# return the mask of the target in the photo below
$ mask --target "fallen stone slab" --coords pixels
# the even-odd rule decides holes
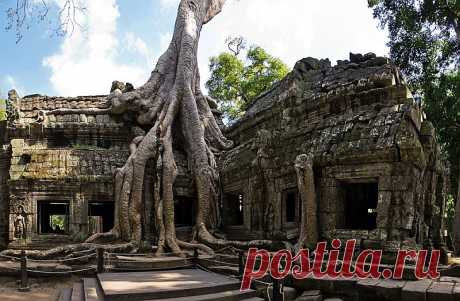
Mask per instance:
[[[452,265],[448,267],[447,268],[440,271],[442,277],[443,276],[460,277],[460,265]]]
[[[453,290],[453,295],[455,300],[460,300],[460,283],[456,283]]]
[[[375,287],[376,292],[376,296],[380,299],[379,300],[397,301],[401,300],[402,288],[406,285],[406,281],[391,280],[391,279],[384,280],[382,279]]]
[[[295,300],[298,294],[297,290],[294,288],[286,286],[283,287],[284,300],[286,301],[291,300]],[[269,292],[270,300],[273,300],[273,288],[271,285],[268,290]]]
[[[460,278],[458,277],[457,277],[444,276],[440,277],[439,281],[442,282],[447,282],[460,283]]]
[[[449,282],[433,282],[429,289],[427,291],[427,301],[456,301],[454,298],[453,291],[455,283]]]
[[[356,286],[359,293],[360,299],[368,300],[372,300],[376,295],[376,288],[378,284],[381,280],[377,279],[362,279],[357,282]]]
[[[310,291],[305,291],[298,297],[297,297],[296,301],[323,301],[323,297],[320,290],[312,290]]]
[[[427,291],[430,287],[433,281],[429,280],[421,280],[417,281],[408,281],[402,289],[401,294],[401,300],[404,301],[426,301],[427,299],[426,294],[427,296]]]

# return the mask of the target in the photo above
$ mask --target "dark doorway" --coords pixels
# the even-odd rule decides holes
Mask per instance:
[[[195,219],[195,201],[192,199],[184,197],[176,197],[174,203],[174,218],[176,227],[189,227],[194,225]]]
[[[345,229],[362,230],[372,230],[376,228],[376,224],[378,195],[378,183],[344,183],[345,203]]]
[[[68,234],[69,226],[69,202],[64,202],[57,201],[55,202],[38,202],[39,232],[41,234]]]
[[[50,147],[60,148],[61,147],[69,147],[71,146],[71,142],[67,136],[62,131],[58,131],[54,133],[54,137],[51,139],[50,140]]]
[[[89,202],[88,206],[89,234],[102,233],[110,231],[114,225],[114,202]]]
[[[285,222],[288,223],[293,223],[298,221],[298,217],[299,215],[298,211],[299,207],[298,195],[297,190],[293,189],[284,192],[284,214]]]
[[[224,194],[224,211],[223,215],[225,223],[225,225],[232,226],[239,226],[244,224],[244,198],[243,194],[239,193],[232,194]]]

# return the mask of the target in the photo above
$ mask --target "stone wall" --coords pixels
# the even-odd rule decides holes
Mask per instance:
[[[6,122],[0,122],[0,250],[6,247],[8,242],[8,227],[9,205],[9,200],[8,185],[9,174],[8,172],[10,164],[10,149],[8,145],[4,145],[5,139],[4,141],[6,130]]]
[[[5,166],[6,174],[10,176],[9,187],[10,200],[9,211],[9,240],[14,240],[14,221],[21,205],[27,213],[27,235],[35,242],[45,239],[40,233],[39,216],[39,204],[45,202],[66,202],[69,206],[69,234],[83,237],[88,234],[89,203],[113,202],[113,176],[116,169],[124,165],[129,155],[129,143],[135,135],[126,124],[130,122],[108,114],[88,111],[84,114],[74,114],[70,111],[53,114],[52,109],[84,109],[96,107],[106,107],[106,96],[85,96],[69,98],[34,95],[19,98],[13,90],[9,95],[9,105],[13,118],[9,118],[8,141],[11,146],[11,157],[5,160],[12,166]],[[190,197],[194,190],[191,186],[187,162],[184,154],[176,151],[175,156],[178,160],[178,176],[175,186],[176,196]],[[146,218],[153,214],[151,207],[146,206]]]
[[[441,216],[444,206],[445,192],[438,190],[444,180],[442,166],[432,127],[424,118],[420,107],[416,104],[398,70],[386,59],[370,54],[353,56],[350,61],[340,62],[333,68],[328,61],[309,58],[299,61],[292,72],[269,91],[257,98],[241,121],[231,127],[226,134],[236,142],[236,148],[227,153],[221,163],[224,193],[242,193],[244,197],[244,221],[241,238],[250,233],[256,238],[293,238],[299,223],[286,223],[285,197],[287,192],[297,188],[294,162],[297,156],[304,153],[314,155],[315,181],[317,196],[320,236],[324,239],[339,238],[355,238],[363,244],[393,249],[403,242],[414,245],[429,244],[436,240],[440,245]],[[353,230],[341,229],[344,212],[343,186],[348,183],[378,183],[377,226],[374,230]]]

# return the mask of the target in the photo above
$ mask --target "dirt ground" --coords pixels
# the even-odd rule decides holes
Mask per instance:
[[[17,282],[18,278],[8,277],[0,277],[0,301],[57,301],[59,296],[60,289],[67,287],[71,287],[75,281],[79,281],[77,277],[73,278],[68,277],[62,278],[29,278],[30,292],[20,292],[17,290],[18,286]]]

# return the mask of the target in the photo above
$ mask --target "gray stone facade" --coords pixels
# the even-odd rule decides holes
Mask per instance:
[[[294,162],[299,154],[311,154],[314,158],[314,166],[320,238],[327,240],[356,238],[362,247],[378,247],[391,251],[403,246],[418,247],[424,246],[439,247],[443,245],[443,215],[448,182],[433,128],[412,96],[397,68],[385,58],[369,55],[351,55],[351,61],[343,61],[332,67],[329,61],[307,58],[299,61],[288,76],[255,100],[243,118],[224,131],[235,143],[235,148],[219,156],[221,180],[221,227],[229,239],[294,239],[299,235],[300,209]],[[0,151],[0,229],[1,248],[14,238],[14,223],[19,205],[27,212],[29,237],[41,238],[40,204],[58,202],[68,204],[68,235],[89,234],[89,203],[113,202],[112,181],[114,169],[122,166],[128,155],[128,146],[132,136],[124,121],[110,115],[72,114],[40,116],[40,111],[61,108],[87,108],[105,104],[105,96],[66,98],[35,95],[19,99],[13,92],[10,96],[10,109],[16,112],[9,118],[6,138]],[[184,154],[177,153],[179,173],[174,191],[178,198],[193,198],[194,193]],[[151,215],[151,208],[146,206],[146,219]]]
[[[335,238],[345,239],[356,238],[362,247],[382,248],[388,251],[404,246],[418,247],[425,245],[439,247],[442,243],[443,216],[447,185],[447,179],[431,123],[426,120],[420,107],[413,98],[397,68],[386,59],[369,54],[364,56],[353,56],[352,61],[339,62],[337,66],[331,67],[329,61],[309,58],[299,61],[292,72],[269,91],[257,98],[244,117],[230,128],[225,134],[237,144],[223,159],[221,172],[224,194],[240,193],[244,200],[244,222],[239,228],[240,238],[291,238],[297,234],[299,219],[292,219],[294,223],[287,221],[286,196],[297,188],[294,164],[296,157],[301,154],[312,154],[314,158],[315,184],[317,197],[320,238],[328,240]],[[362,188],[374,190],[375,208],[368,207],[369,216],[350,215],[347,209],[347,189],[356,190]],[[366,229],[360,229],[359,219],[375,219],[375,225],[360,224]],[[297,204],[295,210],[299,212]]]

